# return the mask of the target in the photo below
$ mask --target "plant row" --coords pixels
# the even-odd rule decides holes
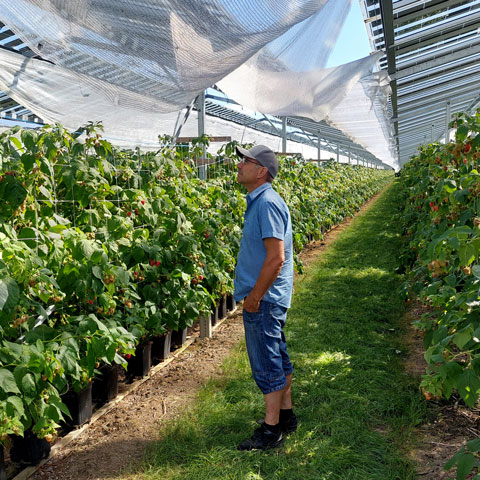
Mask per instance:
[[[198,145],[191,148],[188,156],[163,142],[157,152],[120,151],[101,137],[98,126],[90,124],[76,133],[68,132],[59,125],[46,127],[41,131],[14,129],[0,134],[0,437],[5,440],[8,434],[20,435],[29,427],[41,438],[51,439],[68,411],[60,396],[70,390],[81,391],[90,383],[102,364],[126,364],[125,355],[134,354],[136,343],[191,325],[201,315],[208,315],[215,300],[232,292],[235,261],[239,247],[246,192],[237,184],[231,157],[234,145],[222,149],[220,157],[225,167],[207,181],[198,179],[193,159],[199,155]],[[276,187],[291,208],[297,254],[311,235],[316,236],[355,211],[392,178],[388,172],[335,164],[320,168],[297,159],[283,159]]]
[[[404,284],[407,303],[415,295],[423,302],[426,313],[415,323],[424,333],[425,357],[428,367],[420,385],[427,399],[442,397],[449,398],[456,391],[470,408],[478,401],[480,390],[480,151],[480,111],[475,115],[459,114],[449,127],[455,128],[455,141],[445,144],[432,144],[421,147],[419,154],[404,167],[400,176],[404,195],[404,205],[398,219],[404,226],[405,249],[402,255],[402,263],[408,272],[408,281]],[[473,452],[480,451],[480,440],[473,440],[446,465],[448,469],[458,464],[457,478],[464,479],[474,466]]]

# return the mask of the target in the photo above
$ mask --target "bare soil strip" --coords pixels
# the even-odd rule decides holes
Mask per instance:
[[[418,441],[408,456],[417,464],[417,475],[420,480],[446,480],[455,477],[455,469],[445,472],[443,468],[447,461],[468,441],[480,436],[480,408],[468,409],[457,395],[448,400],[440,399],[433,399],[428,402],[428,420],[417,429]],[[415,303],[407,312],[404,317],[405,326],[408,332],[404,340],[409,350],[409,355],[405,365],[406,372],[418,378],[419,382],[427,367],[424,355],[423,334],[411,323],[421,317],[426,310],[420,303]]]

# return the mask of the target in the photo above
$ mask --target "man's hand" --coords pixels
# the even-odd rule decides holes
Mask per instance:
[[[254,299],[250,293],[245,299],[243,305],[243,309],[250,313],[253,313],[258,312],[260,304],[260,300],[256,300],[255,297]]]

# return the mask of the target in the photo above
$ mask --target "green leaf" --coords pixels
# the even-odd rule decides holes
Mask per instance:
[[[480,146],[480,134],[477,134],[475,138],[471,141],[472,148],[476,148],[476,147]]]
[[[0,279],[0,311],[9,311],[13,309],[17,304],[19,300],[20,296],[20,290],[16,282],[11,278],[7,277],[7,278]]]
[[[476,452],[480,451],[480,438],[476,438],[476,439],[470,441],[466,444],[468,449],[472,452]]]
[[[459,451],[457,451],[453,457],[449,459],[447,463],[443,466],[445,471],[449,470],[455,466],[460,458],[465,454],[465,448],[466,447],[462,446]]]
[[[24,201],[27,195],[27,191],[16,177],[10,175],[8,176],[4,176],[0,184],[0,216],[10,216]]]
[[[9,396],[6,401],[12,408],[11,408],[16,414],[16,416],[20,417],[24,417],[25,413],[24,406],[22,401],[19,397],[15,396]]]
[[[23,151],[23,147],[21,141],[16,137],[13,136],[9,137],[9,139],[18,149]]]
[[[457,480],[465,480],[467,476],[472,470],[475,464],[475,458],[473,454],[468,453],[460,457],[457,464]]]
[[[90,259],[93,253],[94,253],[94,249],[92,244],[89,240],[83,239],[82,239],[78,242],[77,246],[78,250],[81,254],[81,255],[87,259]]]
[[[98,264],[102,262],[103,257],[105,253],[102,249],[95,249],[90,259],[93,264]]]
[[[96,265],[92,267],[92,274],[97,278],[101,280],[103,280],[103,271],[101,267],[97,265]]]
[[[31,228],[27,227],[23,227],[18,236],[18,238],[24,241],[26,245],[31,248],[35,248],[37,243],[36,238],[37,240],[37,234],[35,230]]]
[[[480,279],[480,265],[476,265],[472,266],[472,272],[475,277]]]
[[[42,185],[39,188],[40,193],[46,198],[50,200],[52,200],[51,193],[47,188]]]
[[[25,129],[21,131],[21,138],[24,144],[27,148],[31,150],[32,149],[36,146],[37,138],[37,133],[33,130],[27,129],[29,130]]]
[[[54,396],[50,396],[49,403],[53,405],[64,414],[70,417],[71,417],[70,413],[67,407],[64,403],[62,403],[60,399]]]
[[[478,392],[480,389],[480,381],[478,377],[473,370],[469,369],[465,369],[460,376],[458,380],[458,390],[461,396],[464,400],[467,405],[472,409],[478,397]]]
[[[472,340],[472,336],[473,330],[471,326],[465,331],[456,333],[453,338],[453,342],[457,345],[459,349],[463,349],[464,346],[471,340]]]
[[[462,142],[467,138],[469,131],[468,127],[466,125],[462,124],[457,129],[456,134],[456,138],[457,142]]]
[[[5,368],[0,368],[0,387],[4,392],[15,393],[21,394],[16,383],[15,378],[12,372]]]
[[[23,377],[22,382],[22,386],[24,393],[28,396],[37,394],[36,393],[36,386],[34,376],[30,373],[28,373]]]
[[[446,192],[449,193],[453,193],[457,188],[457,183],[453,180],[446,180],[443,187]]]
[[[23,164],[25,172],[29,173],[35,163],[35,158],[33,154],[28,153],[24,153],[21,157],[21,160]]]
[[[64,230],[68,228],[64,225],[57,224],[49,228],[48,232],[59,234],[63,232]]]
[[[466,266],[470,265],[475,259],[475,257],[476,251],[473,245],[469,244],[465,244],[461,246],[460,246],[458,250],[459,260],[460,258],[461,265]]]
[[[22,346],[16,343],[5,341],[4,344],[8,352],[9,356],[11,356],[16,362],[20,358],[23,352],[23,350]]]
[[[146,256],[144,249],[139,246],[135,246],[132,251],[132,256],[137,263],[140,263]],[[480,265],[479,268],[480,270]]]

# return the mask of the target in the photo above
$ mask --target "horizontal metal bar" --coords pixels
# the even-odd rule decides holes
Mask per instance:
[[[414,20],[425,15],[436,12],[440,9],[444,9],[461,4],[464,4],[465,0],[441,0],[440,2],[436,2],[432,5],[426,6],[427,2],[420,2],[420,8],[410,12],[403,14],[394,12],[394,17],[393,26],[395,27],[403,24],[411,20]]]
[[[393,47],[397,49],[401,49],[411,44],[420,44],[427,39],[434,37],[444,36],[446,32],[458,31],[461,28],[465,28],[469,26],[473,26],[480,19],[480,11],[466,15],[459,13],[456,18],[447,20],[441,19],[431,24],[427,27],[419,25],[415,33],[410,33],[396,40]]]
[[[444,55],[439,55],[438,58],[417,63],[418,64],[403,69],[397,62],[397,72],[391,75],[392,79],[396,79],[398,80],[417,73],[428,74],[428,70],[435,69],[438,71],[438,67],[444,66],[452,62],[456,62],[461,64],[466,63],[475,62],[479,60],[480,52],[480,42],[479,44],[466,48],[461,48],[451,53]]]

